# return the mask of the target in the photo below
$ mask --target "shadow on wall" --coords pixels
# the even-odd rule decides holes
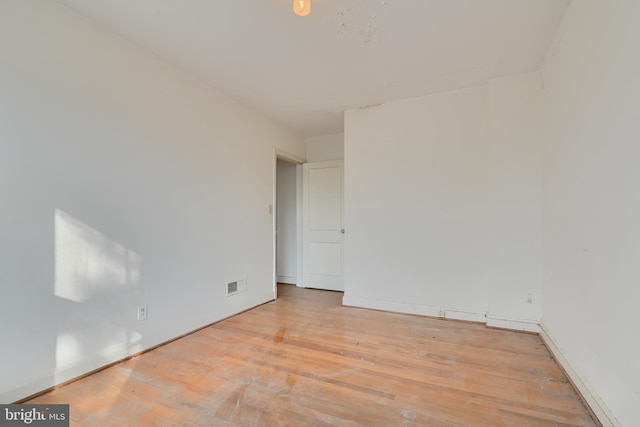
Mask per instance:
[[[142,278],[142,257],[66,212],[56,208],[54,222],[54,292],[56,304],[57,335],[55,343],[55,358],[54,381],[58,383],[142,350],[142,333],[132,329],[137,321],[136,314],[141,292]]]

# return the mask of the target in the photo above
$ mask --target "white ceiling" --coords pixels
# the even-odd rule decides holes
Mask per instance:
[[[229,95],[244,101],[305,136],[343,131],[343,110],[413,97],[441,91],[482,84],[491,78],[538,69],[568,4],[568,0],[312,0],[312,13],[304,18],[292,14],[292,0],[56,0],[63,4],[111,29],[204,80]]]

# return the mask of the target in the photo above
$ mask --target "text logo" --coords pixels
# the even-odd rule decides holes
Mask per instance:
[[[12,404],[2,404],[0,407],[0,427],[9,426],[28,426],[51,427],[69,427],[69,405],[40,405],[26,404],[22,405]]]

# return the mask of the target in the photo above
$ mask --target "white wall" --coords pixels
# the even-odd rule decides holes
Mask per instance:
[[[486,112],[486,86],[380,105],[374,108],[349,110],[345,115],[345,215],[346,219],[345,304],[435,315],[441,310],[447,311],[447,316],[483,320],[488,307],[487,256],[488,136]]]
[[[564,351],[568,359],[623,426],[640,426],[640,343],[638,339],[640,288],[640,166],[640,131],[638,125],[640,114],[640,1],[573,1],[544,64],[544,207],[545,273],[543,288],[542,323]]]
[[[267,212],[274,193],[274,147],[304,158],[305,141],[260,115],[223,96],[110,33],[48,1],[6,0],[0,2],[0,237],[0,335],[0,402],[9,402],[273,298],[273,217]],[[248,291],[226,299],[225,282],[248,277]],[[137,322],[136,306],[148,303],[149,320]]]
[[[489,217],[488,262],[489,300],[488,325],[501,326],[536,331],[540,316],[540,297],[542,253],[541,184],[542,116],[542,90],[540,74],[536,72],[492,80],[488,86],[488,111],[490,135],[489,160]],[[514,324],[513,319],[524,323]],[[531,303],[527,302],[530,295]]]
[[[277,280],[282,283],[297,284],[297,264],[298,260],[297,245],[297,198],[296,165],[278,159],[277,164],[277,198],[276,211],[277,227],[276,268]]]
[[[493,80],[485,86],[386,104],[373,108],[348,111],[345,116],[346,278],[345,304],[431,315],[486,322],[491,326],[537,331],[540,318],[541,242],[541,82],[539,72]],[[526,301],[530,293],[533,302]]]
[[[307,161],[312,162],[316,162],[336,160],[344,160],[344,133],[337,133],[306,138],[306,153]]]

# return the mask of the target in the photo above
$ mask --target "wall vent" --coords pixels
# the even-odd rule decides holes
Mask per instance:
[[[226,284],[226,295],[229,296],[246,291],[247,289],[247,284],[248,280],[246,279],[230,282]]]
[[[238,282],[236,281],[228,283],[227,284],[227,296],[230,295],[234,294],[238,292]]]

